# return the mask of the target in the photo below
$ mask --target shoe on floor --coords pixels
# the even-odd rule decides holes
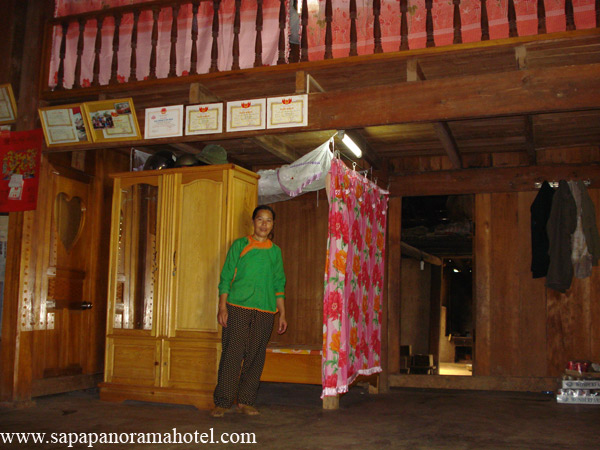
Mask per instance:
[[[238,404],[238,412],[242,413],[243,414],[252,416],[260,414],[258,410],[252,406],[243,404]]]
[[[211,410],[210,412],[210,416],[215,417],[223,417],[226,411],[227,413],[228,409],[226,408],[216,406],[216,407]]]

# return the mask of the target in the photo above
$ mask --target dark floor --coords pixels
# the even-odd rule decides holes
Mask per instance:
[[[579,450],[600,448],[600,405],[558,405],[552,396],[539,393],[519,393],[394,389],[389,394],[371,395],[361,386],[354,387],[340,399],[340,410],[322,411],[319,386],[262,383],[257,406],[263,414],[253,417],[231,413],[220,419],[210,418],[207,411],[200,411],[192,407],[128,401],[121,404],[102,402],[94,390],[37,398],[34,406],[24,409],[0,408],[0,432],[46,432],[45,440],[52,440],[50,433],[71,433],[71,440],[96,433],[96,439],[107,438],[107,433],[120,433],[121,439],[149,439],[141,433],[160,433],[164,440],[173,435],[174,427],[182,440],[191,439],[197,430],[198,444],[93,444],[93,448],[132,449],[184,449],[201,447],[201,438],[208,442],[212,433],[214,441],[221,440],[223,432],[233,439],[250,439],[242,433],[254,433],[258,449],[525,449]],[[32,448],[49,449],[67,448],[67,435],[54,435],[60,443],[32,444],[2,443],[6,436],[0,435],[0,449]],[[212,448],[239,448],[239,445],[207,445]],[[89,448],[89,444],[79,443],[72,448]]]

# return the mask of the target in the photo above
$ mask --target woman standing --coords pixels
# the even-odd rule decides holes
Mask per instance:
[[[276,214],[269,206],[261,205],[255,209],[252,216],[254,231],[251,236],[243,237],[234,241],[228,252],[221,274],[219,286],[219,302],[218,321],[222,328],[222,351],[218,374],[218,382],[214,392],[215,407],[211,412],[212,417],[222,417],[237,399],[238,411],[250,415],[260,414],[254,406],[264,364],[267,344],[271,334],[275,314],[279,312],[278,334],[284,333],[287,328],[284,303],[285,276],[280,248],[270,240]]]

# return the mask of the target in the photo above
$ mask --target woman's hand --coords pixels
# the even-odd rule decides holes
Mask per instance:
[[[284,334],[287,329],[287,322],[284,315],[280,315],[279,319],[278,330],[278,334]]]
[[[222,327],[227,327],[228,313],[226,299],[227,301],[228,294],[221,294],[220,296],[219,303],[219,307],[217,316],[218,322]]]
[[[218,323],[223,327],[227,327],[228,311],[226,306],[222,307],[220,305],[217,317],[218,319]]]

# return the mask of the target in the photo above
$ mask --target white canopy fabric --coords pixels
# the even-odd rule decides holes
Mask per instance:
[[[301,158],[290,164],[282,166],[278,169],[262,170],[257,172],[260,176],[258,184],[258,198],[259,204],[265,204],[288,200],[305,192],[316,191],[325,188],[325,178],[330,168],[333,155],[329,145],[333,141],[333,137]]]

